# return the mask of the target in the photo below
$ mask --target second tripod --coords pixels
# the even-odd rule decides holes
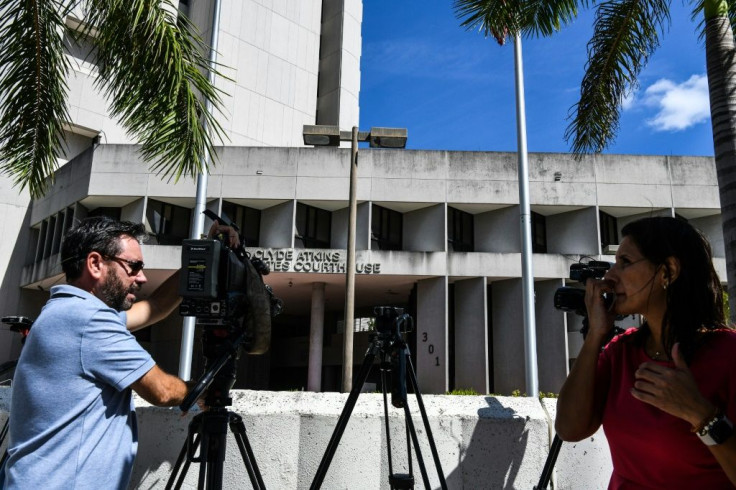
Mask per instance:
[[[412,329],[413,320],[410,315],[404,314],[402,309],[390,307],[376,307],[374,311],[376,318],[376,331],[373,335],[363,363],[327,447],[310,488],[313,490],[320,489],[358,397],[375,361],[376,355],[380,356],[381,381],[383,397],[389,474],[389,482],[391,489],[414,489],[414,477],[412,471],[412,457],[410,440],[413,445],[425,488],[430,489],[429,479],[422,455],[416,431],[411,416],[407,400],[407,377],[415,394],[442,489],[447,489],[446,483],[424,405],[419,390],[408,347],[401,334]],[[391,376],[391,390],[392,404],[398,408],[403,408],[406,427],[408,473],[393,473],[387,394],[388,379]]]

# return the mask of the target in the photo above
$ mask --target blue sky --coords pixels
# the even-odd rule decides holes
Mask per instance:
[[[376,126],[409,128],[408,148],[480,151],[516,151],[516,126],[513,55],[513,42],[501,46],[476,31],[466,31],[455,17],[451,1],[387,0],[368,0],[363,3],[363,49],[361,62],[360,129]],[[628,101],[622,114],[618,136],[605,153],[687,155],[713,155],[708,103],[704,48],[696,32],[697,24],[690,20],[689,8],[676,0],[672,4],[671,28],[661,38],[661,45],[640,74],[638,89]],[[593,11],[584,11],[575,22],[550,38],[524,39],[523,46],[528,150],[532,152],[568,152],[569,147],[564,138],[569,110],[576,101],[587,55],[586,46],[592,31]]]

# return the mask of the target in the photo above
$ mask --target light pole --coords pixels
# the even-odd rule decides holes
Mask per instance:
[[[538,371],[536,345],[536,329],[534,295],[534,280],[532,262],[531,229],[531,213],[530,209],[526,127],[522,52],[521,38],[520,34],[515,34],[514,42],[515,78],[516,96],[518,152],[519,160],[518,167],[520,202],[520,219],[522,243],[522,275],[525,355],[526,389],[530,397],[537,397],[539,392],[538,383]]]
[[[181,344],[179,364],[179,377],[184,380],[190,380],[195,326],[195,317],[188,316],[183,318]],[[196,201],[194,211],[194,220],[190,236],[193,239],[200,239],[204,230],[204,215],[202,214],[206,207],[206,198],[208,182],[208,174],[206,170],[198,174],[197,180]],[[217,53],[219,38],[221,0],[214,0],[213,15],[209,57],[209,70],[208,77],[210,82],[214,87],[215,83],[217,62]],[[210,160],[210,152],[204,151],[202,158],[202,168],[207,168]],[[208,113],[212,113],[213,109],[212,102],[206,99],[205,108]],[[204,126],[206,131],[211,131],[205,120]]]
[[[340,131],[338,126],[318,125],[304,125],[303,130],[304,145],[321,146],[339,146],[341,141],[351,141],[351,152],[349,186],[349,211],[346,268],[346,292],[344,328],[342,392],[350,392],[352,388],[353,348],[354,320],[355,278],[355,251],[357,212],[357,186],[358,142],[368,142],[371,148],[392,148],[399,149],[405,147],[407,138],[407,128],[389,128],[373,127],[367,132],[361,132],[354,126],[351,131]]]

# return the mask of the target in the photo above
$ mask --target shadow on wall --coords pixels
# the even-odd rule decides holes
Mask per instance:
[[[472,424],[468,421],[463,421],[463,434],[466,429],[473,430],[472,435],[462,438],[469,441],[465,447],[461,447],[459,465],[445,477],[449,489],[477,488],[478,482],[484,482],[483,486],[490,489],[521,488],[526,484],[516,482],[523,459],[527,453],[528,437],[527,417],[515,416],[516,411],[503,405],[494,397],[484,397],[488,407],[478,409],[478,424]]]
[[[164,488],[169,476],[188,434],[188,426],[194,416],[191,414],[182,417],[178,409],[156,408],[147,408],[147,413],[145,417],[137,417],[139,438],[138,451],[132,477],[128,488]],[[199,465],[192,465],[187,476],[193,476],[195,483],[199,470]]]

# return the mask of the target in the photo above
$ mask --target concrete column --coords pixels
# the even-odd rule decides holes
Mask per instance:
[[[316,281],[313,285],[311,303],[310,330],[309,355],[308,366],[308,379],[307,390],[317,392],[321,391],[322,358],[323,344],[324,322],[325,283]]]
[[[541,281],[535,282],[536,335],[537,341],[539,387],[540,391],[558,393],[567,376],[568,356],[565,314],[554,308],[554,294],[556,290],[564,285],[564,281],[560,279]]]
[[[492,293],[493,357],[494,363],[494,392],[503,395],[510,395],[514,389],[526,393],[524,339],[524,326],[522,296],[522,282],[520,278],[492,282]]]
[[[417,332],[417,350],[416,354],[417,364],[416,369],[419,388],[422,393],[433,394],[444,394],[448,389],[449,385],[448,380],[449,372],[447,364],[448,356],[447,330],[448,298],[448,289],[447,278],[443,276],[419,281],[418,285],[416,326]]]
[[[455,388],[471,388],[481,394],[489,393],[488,364],[487,308],[486,281],[484,277],[455,281]]]

